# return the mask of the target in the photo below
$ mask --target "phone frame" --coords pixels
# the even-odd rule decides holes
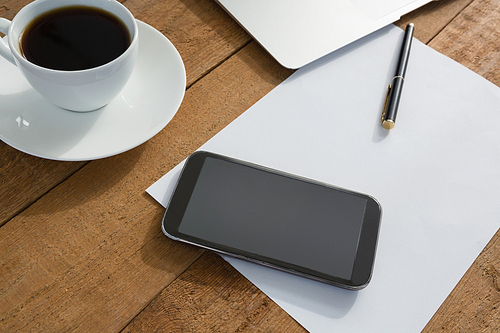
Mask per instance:
[[[162,230],[166,236],[174,240],[183,242],[226,255],[242,259],[308,278],[351,290],[359,290],[365,287],[371,279],[378,239],[382,212],[381,207],[377,200],[371,196],[291,174],[221,155],[203,151],[196,151],[186,161],[169,202],[162,221]],[[365,213],[358,242],[358,247],[350,280],[345,279],[268,257],[258,255],[207,240],[178,232],[179,227],[202,168],[206,157],[218,159],[293,179],[326,187],[338,191],[361,197],[366,199]]]

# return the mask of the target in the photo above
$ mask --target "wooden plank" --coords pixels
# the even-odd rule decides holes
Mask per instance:
[[[68,177],[83,166],[86,162],[60,162],[43,159],[28,155],[14,149],[0,141],[0,184],[2,184],[0,188],[0,227],[14,216],[34,202],[45,193]]]
[[[306,330],[250,282],[219,256],[210,252],[206,252],[192,266],[170,285],[137,317],[121,332],[240,332],[244,331],[261,332],[306,332]]]
[[[398,21],[395,24],[404,30],[407,24],[413,22],[415,25],[415,30],[414,37],[426,44],[430,41],[465,8],[474,0],[439,0],[437,1],[433,1],[410,13],[404,16]]]
[[[433,317],[426,327],[424,332],[496,332],[500,331],[500,230],[495,235]],[[466,66],[496,84],[500,85],[499,53],[500,27],[500,0],[476,0],[449,24],[429,45],[435,49]],[[481,110],[471,110],[480,116]]]
[[[154,152],[142,147],[116,157],[89,163],[62,184],[51,191],[0,229],[0,332],[37,330],[42,331],[117,331],[148,303],[150,299],[173,280],[200,255],[200,251],[168,241],[161,234],[158,226],[164,210],[142,191],[152,180],[148,173],[149,165],[140,158],[153,159]]]
[[[164,34],[178,49],[186,67],[188,86],[203,76],[251,41],[250,36],[226,14],[224,10],[213,1],[207,0],[173,0],[167,1],[145,0],[124,0],[124,4],[133,13],[134,17],[151,25]]]
[[[188,87],[194,83],[219,64],[240,49],[250,41],[250,37],[217,5],[212,1],[191,1],[171,0],[166,2],[131,0],[127,0],[123,3],[131,10],[135,17],[155,27],[167,36],[178,49],[185,62]],[[41,197],[45,193],[67,178],[83,166],[86,162],[60,162],[41,159],[19,152],[0,142],[0,206],[0,226]],[[0,0],[0,16],[10,19],[30,0]]]
[[[5,18],[11,20],[13,19],[15,15],[22,7],[31,2],[30,0],[4,0],[0,1],[0,17]]]
[[[289,75],[290,71],[281,68],[257,45],[251,44],[234,57],[225,62],[189,89],[179,112],[165,129],[142,146],[117,156],[88,163],[63,183],[49,192],[0,229],[0,331],[28,331],[32,329],[56,331],[103,331],[110,332],[119,330],[198,257],[201,251],[169,240],[160,232],[160,222],[164,210],[144,192],[147,187],[181,161]],[[253,83],[252,89],[248,89],[248,81]]]
[[[500,332],[500,232],[498,231],[489,243],[472,265],[426,326],[423,332]]]
[[[500,54],[499,50],[500,24],[500,1],[495,0],[491,0],[480,1],[476,0],[440,34],[429,44],[431,47],[453,59],[481,75],[498,86],[500,86]]]

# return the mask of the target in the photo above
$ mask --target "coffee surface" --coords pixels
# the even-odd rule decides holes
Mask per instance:
[[[109,13],[97,8],[78,6],[71,6],[47,12],[36,18],[28,25],[23,34],[20,44],[23,55],[27,60],[42,67],[58,70],[72,71],[89,69],[103,65],[117,58],[127,49],[131,42],[131,37],[125,25],[120,19]]]

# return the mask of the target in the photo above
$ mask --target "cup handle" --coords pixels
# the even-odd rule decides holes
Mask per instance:
[[[7,33],[12,21],[2,18],[0,18],[0,32],[4,33],[6,36],[2,38],[0,38],[0,55],[2,56],[13,64],[16,65],[13,55],[8,45],[8,38]]]

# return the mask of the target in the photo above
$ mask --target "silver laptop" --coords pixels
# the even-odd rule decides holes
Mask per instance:
[[[241,25],[284,67],[296,69],[303,66],[321,57],[398,20],[401,16],[427,3],[432,0],[215,0]]]

